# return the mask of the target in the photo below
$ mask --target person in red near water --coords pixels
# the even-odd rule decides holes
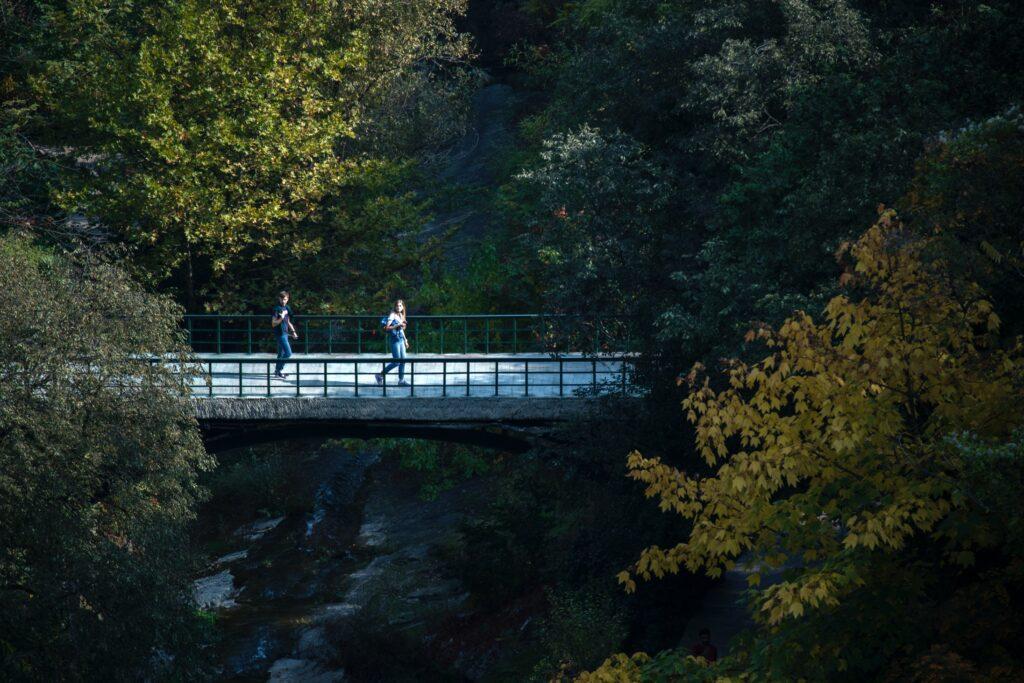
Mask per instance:
[[[691,647],[691,654],[695,657],[703,657],[709,663],[713,663],[717,661],[717,649],[714,645],[710,643],[710,630],[707,628],[702,628],[699,632],[699,641]]]

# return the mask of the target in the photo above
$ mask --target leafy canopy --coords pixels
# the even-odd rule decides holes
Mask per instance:
[[[1002,459],[977,454],[1011,440],[1022,421],[1021,348],[1016,342],[1005,347],[996,336],[1001,322],[979,286],[954,277],[947,262],[931,250],[938,238],[919,239],[905,229],[892,211],[884,211],[875,226],[841,252],[853,262],[840,281],[852,291],[830,300],[821,323],[800,312],[775,331],[765,327],[748,333],[747,342],[762,341],[771,353],[754,364],[732,361],[726,373],[727,386],[719,388],[696,367],[687,378],[693,387],[682,406],[696,430],[696,448],[709,470],[679,469],[634,451],[628,458],[630,473],[661,506],[692,521],[688,539],[670,548],[649,547],[619,580],[632,592],[637,577],[647,579],[686,570],[716,576],[737,568],[747,573],[756,618],[768,638],[775,634],[804,657],[798,668],[782,671],[836,677],[849,667],[875,673],[895,648],[912,641],[903,631],[884,645],[870,642],[870,626],[855,615],[862,610],[890,626],[927,632],[922,606],[936,599],[934,586],[967,586],[968,592],[996,592],[1019,581],[1020,554],[1007,541],[1019,535],[1013,515],[1003,517],[1001,485],[977,474],[990,465],[1013,466],[1000,477],[1014,481],[1020,466],[1004,448]],[[609,670],[621,671],[643,663],[622,658],[609,663]],[[832,618],[815,631],[800,626],[826,615]],[[917,609],[907,624],[899,616],[904,609]],[[747,665],[757,668],[757,653],[748,652]],[[1009,548],[1010,558],[991,563]],[[995,666],[997,657],[975,664]]]
[[[0,287],[6,293],[0,311],[0,544],[0,676],[6,680],[133,680],[179,676],[194,672],[199,656],[190,573],[186,528],[201,493],[196,482],[197,471],[213,466],[201,442],[189,394],[188,350],[179,331],[179,308],[167,298],[146,293],[118,267],[102,260],[53,255],[16,236],[0,241]],[[146,361],[154,353],[186,360],[185,372],[175,373]]]
[[[581,245],[595,245],[597,254],[631,250],[631,237],[639,235],[634,267],[602,269],[598,292],[630,292],[649,282],[637,307],[648,354],[670,355],[674,365],[739,353],[735,342],[752,319],[779,324],[796,308],[816,314],[836,292],[829,259],[841,242],[854,238],[873,218],[878,201],[893,202],[910,191],[916,163],[944,132],[1008,111],[1021,93],[1023,5],[1012,0],[878,3],[844,0],[714,1],[594,0],[565,5],[547,40],[528,52],[537,89],[550,93],[550,103],[523,128],[538,144],[531,166],[553,181],[544,193],[534,193],[537,224],[553,212],[549,198],[564,195],[567,212],[576,197],[577,131],[586,126],[607,140],[608,152],[633,149],[627,156],[607,155],[604,171],[618,182],[601,209],[621,198],[630,202],[621,208],[609,206],[604,215],[624,218],[624,236],[590,217],[568,212]],[[544,262],[548,294],[556,306],[573,301],[576,293],[563,286],[563,274],[575,265],[584,274],[592,259],[561,249],[564,262]],[[627,172],[638,157],[657,172],[655,184],[644,174]],[[613,313],[614,298],[594,296],[592,313]],[[641,245],[649,234],[657,243],[647,250]],[[537,252],[548,247],[545,233]]]
[[[456,103],[458,68],[450,75],[441,67],[461,61],[468,49],[466,39],[455,31],[451,16],[463,10],[462,0],[315,2],[292,0],[208,3],[189,0],[157,2],[75,0],[49,12],[47,37],[57,45],[35,80],[40,98],[53,110],[56,142],[69,146],[82,172],[59,196],[63,207],[102,219],[122,241],[138,247],[135,260],[155,283],[180,284],[191,306],[201,294],[241,288],[249,277],[281,276],[295,260],[325,251],[345,264],[348,244],[396,240],[410,227],[406,212],[420,210],[413,201],[362,197],[365,190],[402,167],[391,162],[397,138],[411,133],[387,122],[409,121],[422,142],[434,135],[414,105],[428,89],[434,106]],[[371,133],[388,127],[388,140]]]

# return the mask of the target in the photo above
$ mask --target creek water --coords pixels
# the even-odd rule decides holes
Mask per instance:
[[[444,555],[455,539],[460,521],[480,499],[480,483],[467,483],[428,501],[419,497],[417,485],[395,464],[370,448],[350,452],[339,446],[311,446],[291,487],[309,503],[285,514],[234,521],[232,529],[206,535],[202,543],[213,560],[195,583],[197,601],[214,615],[218,639],[215,656],[220,679],[242,681],[300,681],[395,680],[385,674],[389,657],[406,658],[410,671],[422,667],[428,680],[442,670],[444,679],[477,679],[489,655],[470,652],[442,624],[452,625],[473,616],[467,592],[449,569]]]

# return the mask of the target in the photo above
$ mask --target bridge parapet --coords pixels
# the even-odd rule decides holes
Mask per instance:
[[[286,381],[273,376],[277,360],[269,355],[230,356],[210,355],[200,356],[203,375],[196,378],[192,387],[195,397],[200,399],[313,397],[332,398],[428,398],[432,399],[513,397],[520,399],[553,398],[585,398],[603,395],[636,395],[633,379],[636,358],[624,355],[586,357],[581,355],[544,356],[540,355],[438,355],[416,356],[405,359],[405,383],[400,383],[397,368],[376,378],[392,360],[389,356],[365,354],[356,356],[294,357],[285,362]]]

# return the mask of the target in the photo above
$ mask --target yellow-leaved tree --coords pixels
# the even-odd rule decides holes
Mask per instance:
[[[841,279],[849,294],[832,298],[820,323],[801,311],[790,318],[776,331],[764,328],[748,333],[747,342],[763,342],[770,353],[758,363],[730,362],[720,387],[696,366],[686,379],[692,388],[682,407],[696,429],[696,450],[707,465],[682,470],[634,451],[628,458],[629,476],[646,485],[646,496],[659,499],[661,510],[675,512],[692,521],[690,536],[672,548],[648,547],[631,569],[618,575],[628,591],[636,590],[636,581],[686,570],[718,576],[741,561],[748,568],[754,614],[761,632],[776,633],[822,613],[840,614],[840,605],[862,594],[885,595],[877,586],[891,576],[914,575],[909,564],[931,562],[932,576],[954,576],[974,571],[976,554],[1005,542],[998,513],[970,486],[970,453],[960,446],[965,438],[976,444],[1005,444],[1022,421],[1021,356],[1019,343],[998,338],[999,319],[978,286],[957,279],[933,244],[904,228],[893,212],[883,210],[877,223],[854,244],[844,246],[839,255],[851,263]],[[833,672],[848,670],[856,636],[820,638],[809,632],[801,658],[835,662]],[[582,680],[640,680],[652,661],[642,655],[617,655]],[[876,621],[898,608],[899,590],[889,604],[878,609]],[[762,571],[772,570],[776,580],[762,584]],[[839,634],[850,624],[838,623],[833,628]]]

